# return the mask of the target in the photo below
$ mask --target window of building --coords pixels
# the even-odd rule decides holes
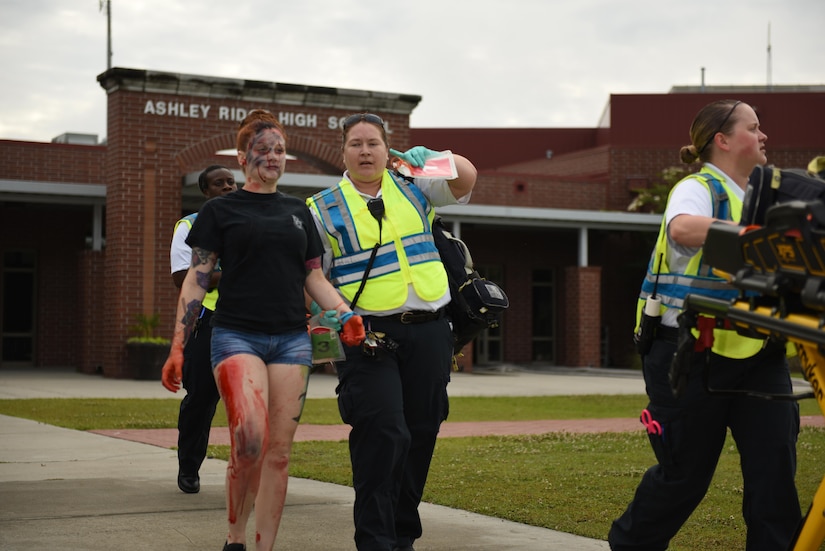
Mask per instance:
[[[36,256],[34,250],[17,250],[3,252],[2,278],[0,282],[2,286],[2,324],[0,328],[2,336],[2,349],[0,358],[3,364],[13,363],[31,365],[33,361],[35,321],[35,288]]]
[[[555,271],[548,269],[533,270],[532,279],[532,360],[538,362],[555,363],[556,344],[555,337],[556,333],[555,320],[556,303],[555,298]]]

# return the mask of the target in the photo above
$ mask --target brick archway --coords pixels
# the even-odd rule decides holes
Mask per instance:
[[[337,175],[345,171],[340,150],[315,138],[300,135],[296,136],[288,136],[288,152],[324,173]],[[236,144],[236,133],[222,133],[207,138],[200,142],[191,145],[181,150],[175,157],[178,164],[184,172],[191,172],[201,170],[206,161],[214,159],[217,151],[228,149],[234,149]]]
[[[320,170],[326,174],[340,175],[344,170],[344,168],[341,150],[330,145],[308,136],[288,136],[288,152],[310,165]]]
[[[191,145],[181,150],[175,157],[178,164],[185,173],[202,170],[205,165],[203,160],[210,160],[215,158],[217,151],[228,149],[235,149],[236,133],[222,133],[210,137],[200,142]]]

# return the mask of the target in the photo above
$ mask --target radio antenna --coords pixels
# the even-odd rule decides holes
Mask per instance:
[[[107,20],[107,70],[112,68],[112,44],[111,21],[111,0],[99,0],[99,11],[103,11],[105,5]]]
[[[771,26],[769,21],[768,25],[767,38],[767,89],[769,92],[772,88],[772,70],[771,47]]]

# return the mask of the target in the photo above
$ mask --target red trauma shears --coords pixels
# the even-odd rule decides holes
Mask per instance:
[[[640,420],[642,424],[646,427],[648,434],[652,435],[663,436],[664,431],[661,425],[658,421],[654,420],[649,410],[644,408],[641,413]]]

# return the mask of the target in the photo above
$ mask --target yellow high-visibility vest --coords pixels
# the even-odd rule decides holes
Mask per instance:
[[[433,302],[448,293],[448,280],[431,232],[434,210],[418,187],[410,182],[395,179],[385,170],[381,185],[381,198],[388,216],[383,216],[380,236],[381,242],[362,294],[357,305],[371,311],[382,311],[398,308],[406,302],[410,284],[420,299]],[[340,183],[317,194],[307,200],[307,204],[317,213],[333,251],[333,262],[330,272],[330,280],[349,301],[353,299],[362,281],[372,250],[379,239],[379,223],[369,211],[366,201],[348,180],[343,179]]]

